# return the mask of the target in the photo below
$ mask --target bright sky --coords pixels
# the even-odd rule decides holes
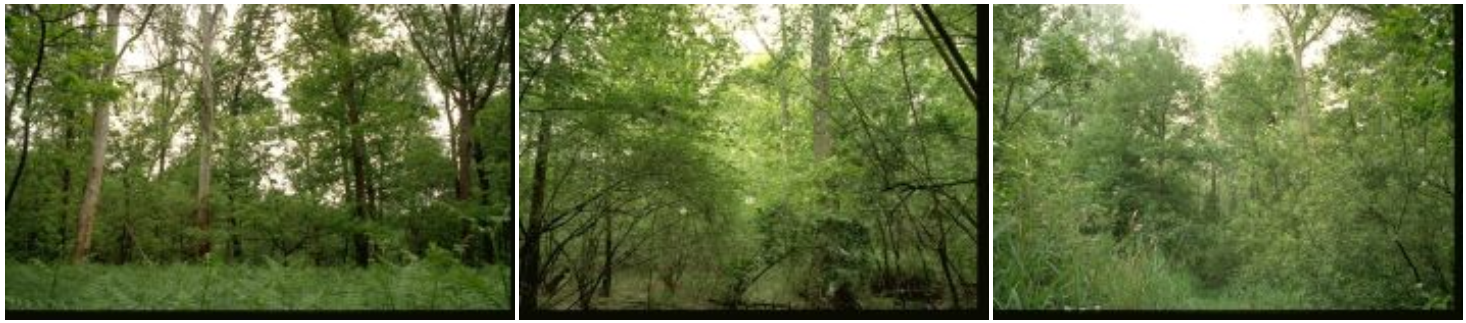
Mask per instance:
[[[1187,40],[1186,57],[1187,62],[1206,71],[1212,71],[1225,55],[1249,44],[1260,47],[1267,45],[1274,29],[1274,22],[1265,8],[1258,6],[1223,4],[1185,3],[1173,2],[1164,4],[1128,5],[1128,10],[1135,15],[1135,25],[1139,27],[1162,30],[1182,36]]]
[[[1127,10],[1132,19],[1132,25],[1144,29],[1157,29],[1184,37],[1187,42],[1184,58],[1188,64],[1200,68],[1210,84],[1222,59],[1235,50],[1248,46],[1267,47],[1281,23],[1265,5],[1214,4],[1192,3],[1180,4],[1179,3],[1162,4],[1127,5]],[[1348,24],[1347,18],[1334,19],[1328,31],[1317,41],[1306,49],[1303,56],[1304,65],[1311,68],[1323,61],[1325,49],[1339,39],[1342,26]],[[1344,108],[1343,102],[1332,100],[1333,92],[1326,90],[1322,93],[1328,99],[1324,111]]]
[[[751,21],[733,6],[727,5],[710,5],[704,8],[713,17],[713,21],[728,30],[738,44],[746,63],[752,57],[770,51],[765,46],[765,41],[770,46],[778,46],[778,26],[780,18],[776,6],[769,4],[756,4],[751,12],[754,16]]]
[[[1248,45],[1262,47],[1268,46],[1275,31],[1280,24],[1268,9],[1261,5],[1186,3],[1173,2],[1164,4],[1126,5],[1128,11],[1134,14],[1134,25],[1138,27],[1163,30],[1184,37],[1187,41],[1186,62],[1210,73],[1228,53]],[[1336,29],[1342,23],[1336,19],[1334,28],[1305,52],[1304,61],[1307,66],[1318,64],[1324,49],[1337,38]]]
[[[286,124],[292,124],[295,118],[284,92],[289,84],[278,62],[267,62],[266,75],[271,87],[265,95],[275,101]],[[140,38],[124,54],[119,67],[119,73],[124,74],[145,70],[155,67],[149,40]],[[437,118],[431,121],[430,130],[433,136],[439,139],[444,149],[448,148],[449,133],[447,116],[443,109],[443,96],[428,82],[424,82],[428,85],[422,91],[437,112]],[[214,50],[223,52],[226,48],[224,42],[234,23],[234,14],[238,12],[239,5],[231,4],[224,7],[227,13],[222,15],[219,24],[220,33],[217,37]],[[283,162],[272,165],[272,169],[266,176],[275,183],[269,185],[291,192],[288,185],[289,180],[284,173]],[[184,129],[171,140],[170,149],[175,152],[187,149],[192,143],[192,129]],[[273,45],[276,56],[284,49],[286,39],[291,36],[288,26],[277,27]],[[286,141],[272,146],[271,154],[277,157],[290,153],[294,148],[294,143]],[[119,42],[132,36],[131,17],[124,14],[122,23],[130,28],[120,28]],[[197,23],[196,10],[186,10],[185,24],[190,28]],[[395,26],[389,32],[389,37],[395,38],[404,37],[404,31]],[[111,125],[113,129],[125,133],[127,128],[119,122]],[[137,115],[129,116],[133,119],[141,118],[142,110],[133,110]],[[194,37],[190,34],[184,37]]]

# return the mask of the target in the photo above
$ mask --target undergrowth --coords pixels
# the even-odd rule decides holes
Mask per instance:
[[[404,265],[375,265],[366,268],[346,267],[295,267],[277,264],[251,265],[185,264],[147,265],[66,265],[6,261],[6,309],[82,310],[86,309],[139,310],[195,310],[200,309],[263,310],[466,309],[506,309],[512,303],[506,295],[509,270],[502,266],[475,268],[454,264],[439,264],[420,262]]]

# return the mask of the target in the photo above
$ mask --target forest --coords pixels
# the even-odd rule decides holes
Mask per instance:
[[[1213,69],[1191,64],[1190,45],[1207,41],[1135,25],[1129,6],[995,5],[993,16],[993,306],[998,309],[1106,310],[1127,309],[1446,309],[1457,301],[1460,264],[1454,203],[1460,195],[1459,153],[1460,113],[1456,91],[1461,69],[1451,53],[1459,51],[1459,16],[1450,5],[1276,5],[1235,8],[1261,13],[1271,25],[1269,41],[1227,50]]]
[[[523,5],[520,17],[519,79],[520,139],[520,308],[531,310],[607,310],[976,309],[984,299],[986,238],[979,213],[979,174],[978,5]]]
[[[512,303],[513,108],[507,94],[512,90],[514,10],[506,5],[10,5],[5,9],[6,309],[81,310],[187,310],[508,309]]]

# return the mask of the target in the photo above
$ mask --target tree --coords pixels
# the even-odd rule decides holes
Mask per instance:
[[[198,178],[195,219],[199,228],[205,235],[198,244],[197,256],[201,258],[210,253],[211,243],[208,234],[211,217],[209,196],[212,166],[211,165],[214,110],[215,102],[214,91],[216,87],[213,74],[215,27],[223,5],[202,5],[198,14],[197,47],[197,58],[201,76],[199,86],[200,97],[199,128],[198,140],[196,144],[199,157],[199,173]]]
[[[340,106],[314,112],[341,113],[327,118],[338,122],[340,139],[345,143],[339,148],[349,172],[344,181],[355,221],[369,223],[373,206],[370,196],[367,147],[363,126],[363,116],[366,105],[362,84],[385,71],[384,67],[400,64],[396,56],[385,53],[375,53],[359,48],[364,39],[380,33],[380,27],[371,15],[372,6],[357,7],[336,5],[299,8],[292,12],[299,24],[294,28],[298,35],[297,43],[304,54],[314,56],[309,65],[296,67],[316,74],[296,82],[303,85],[309,84],[312,95],[334,95],[324,103]],[[357,230],[351,237],[355,262],[360,266],[366,266],[370,261],[372,248],[370,238],[365,231]],[[327,66],[340,66],[327,70]]]
[[[513,108],[501,89],[483,103],[472,138],[483,150],[478,162],[485,203],[454,198],[456,163],[448,152],[456,143],[434,125],[443,115],[430,104],[431,79],[411,47],[403,26],[380,6],[212,5],[208,6],[12,5],[7,13],[7,93],[11,94],[7,168],[13,189],[7,191],[6,251],[24,273],[12,281],[23,285],[70,281],[54,293],[14,295],[29,309],[55,308],[61,298],[76,308],[109,308],[117,304],[94,297],[97,291],[151,307],[172,307],[120,285],[206,277],[202,293],[212,295],[193,307],[212,308],[265,295],[245,288],[226,295],[217,293],[217,283],[243,278],[236,269],[277,267],[300,282],[330,285],[325,292],[358,294],[352,284],[335,284],[336,279],[369,279],[404,270],[433,274],[434,280],[408,279],[391,290],[446,284],[467,284],[473,293],[442,292],[421,306],[479,302],[471,308],[502,306],[505,285],[481,284],[484,273],[507,279],[505,234],[484,229],[506,230],[513,177]],[[378,305],[374,297],[306,304],[286,298],[271,303],[313,307]],[[502,48],[503,10],[492,10],[491,24],[467,26],[479,34],[488,29]],[[128,268],[146,264],[166,265],[167,271],[139,271]],[[109,265],[72,268],[71,262],[105,263]],[[396,306],[418,306],[416,302],[386,300]],[[78,275],[118,278],[98,280],[77,279]],[[249,278],[267,281],[280,279],[274,274]],[[333,268],[363,263],[374,268]]]
[[[457,108],[456,124],[450,123],[453,151],[457,165],[455,196],[460,202],[469,200],[474,190],[478,191],[484,207],[494,207],[490,204],[491,188],[482,144],[475,139],[482,129],[476,126],[480,111],[485,108],[502,81],[500,72],[510,50],[513,11],[512,6],[465,6],[455,4],[434,7],[413,5],[399,7],[396,14],[407,28],[412,47],[421,59],[438,88],[446,92],[448,106]],[[494,247],[487,247],[487,258],[495,260]],[[465,240],[473,226],[465,219]],[[508,237],[495,227],[486,229],[497,235]]]
[[[994,288],[997,308],[1252,308],[1256,309],[1445,308],[1452,287],[1442,260],[1449,246],[1448,199],[1455,190],[1448,182],[1450,156],[1449,84],[1451,47],[1448,6],[1273,6],[1278,32],[1272,43],[1237,47],[1213,69],[1203,72],[1185,58],[1185,38],[1161,32],[1142,31],[1119,18],[1127,9],[1119,6],[994,6],[995,117]],[[1303,54],[1317,46],[1327,47],[1322,61],[1305,67]]]
[[[699,103],[699,98],[710,98],[708,84],[732,43],[718,32],[704,39],[697,28],[710,25],[692,6],[538,6],[523,12],[521,61],[542,63],[527,67],[521,83],[534,85],[521,98],[521,125],[533,131],[533,140],[526,143],[525,168],[527,213],[522,215],[523,228],[521,290],[524,308],[587,308],[620,270],[659,235],[693,224],[675,219],[673,201],[704,201],[694,193],[673,193],[673,183],[689,183],[697,173],[680,171],[686,167],[701,169],[711,162],[693,143],[704,135],[699,125],[709,105]],[[675,284],[689,257],[680,251],[655,262],[667,269],[663,281]],[[719,215],[718,208],[707,209],[688,204],[684,214]],[[686,191],[717,188],[690,183]],[[666,171],[649,171],[660,162]],[[583,100],[572,98],[582,93],[590,96]],[[595,73],[603,68],[617,75]],[[619,124],[645,130],[609,126]]]
[[[106,165],[107,140],[109,133],[108,127],[110,115],[108,109],[111,104],[110,100],[97,100],[92,103],[93,109],[93,128],[90,163],[85,191],[78,216],[77,237],[72,256],[73,263],[81,263],[86,261],[91,243],[91,234],[94,218],[101,199],[101,188]],[[104,48],[110,52],[118,47],[112,39],[118,39],[119,20],[123,5],[106,5],[106,30],[103,34]],[[119,50],[111,55],[104,64],[99,76],[103,80],[112,80],[122,54],[141,33],[142,28],[136,28],[138,32],[122,43]],[[145,26],[153,13],[150,5],[138,26]]]
[[[398,15],[408,29],[412,46],[424,63],[438,86],[449,93],[458,113],[454,147],[458,159],[457,198],[465,201],[470,197],[471,176],[475,161],[482,158],[475,153],[474,124],[478,112],[485,106],[501,80],[499,72],[509,47],[513,12],[512,7],[480,6],[444,5],[433,7],[413,5],[399,8]],[[500,28],[486,28],[501,23]],[[489,187],[480,187],[486,194]]]
[[[962,264],[977,262],[976,201],[971,155],[978,154],[976,114],[931,46],[912,47],[910,53],[898,54],[902,42],[918,41],[914,15],[898,14],[900,6],[546,6],[525,6],[521,26],[521,84],[531,84],[520,96],[522,128],[530,129],[521,160],[525,177],[521,289],[525,308],[550,309],[723,307],[727,308],[849,308],[885,306],[871,297],[911,299],[913,306],[967,307],[977,300],[977,277]],[[966,27],[969,6],[933,6],[943,22]],[[730,32],[754,32],[764,48],[738,52]],[[761,280],[788,286],[771,299]],[[765,39],[770,28],[778,28],[777,38]],[[895,70],[904,72],[901,81],[889,77]],[[967,36],[966,28],[948,31]]]
[[[1303,59],[1303,55],[1307,48],[1320,39],[1324,32],[1328,30],[1336,15],[1336,11],[1333,7],[1318,5],[1269,5],[1272,12],[1283,22],[1283,28],[1278,31],[1286,39],[1293,63],[1294,78],[1297,80],[1296,105],[1302,115],[1305,135],[1310,133],[1312,113],[1310,105],[1312,99],[1309,93],[1308,77]]]
[[[23,90],[17,92],[25,99],[21,100],[12,100],[7,103],[6,112],[7,133],[9,133],[10,117],[17,102],[27,102],[24,106],[26,109],[22,118],[22,133],[20,158],[14,174],[9,182],[6,197],[6,205],[8,209],[14,199],[14,195],[23,177],[31,146],[31,133],[33,114],[27,112],[33,109],[34,90],[41,71],[45,64],[47,42],[47,26],[51,21],[43,15],[44,10],[33,6],[27,5],[22,7],[27,15],[35,17],[37,31],[34,62],[30,62],[29,72],[24,82],[12,82],[19,88],[24,83]],[[71,15],[81,12],[76,9]],[[8,35],[14,39],[16,35]]]
[[[832,28],[830,18],[830,6],[813,6],[811,16],[813,32],[811,51],[811,69],[813,73],[812,85],[814,89],[813,116],[813,153],[816,161],[822,160],[832,154],[832,136],[829,123],[830,96],[829,92],[830,72],[830,47]]]

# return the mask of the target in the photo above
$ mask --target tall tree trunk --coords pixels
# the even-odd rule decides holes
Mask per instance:
[[[344,129],[349,141],[346,153],[350,170],[351,182],[351,203],[355,220],[365,222],[370,220],[368,214],[369,203],[367,173],[367,158],[364,138],[360,128],[362,108],[359,98],[358,80],[360,68],[348,53],[347,61],[343,64],[346,69],[342,74],[347,77],[338,89],[340,98],[346,110],[346,123]],[[346,5],[327,8],[326,13],[331,21],[334,34],[334,45],[347,49],[353,49],[352,30],[345,29],[349,23],[341,21],[343,19],[341,10],[354,10]],[[371,244],[368,236],[359,229],[352,234],[351,245],[354,250],[354,259],[358,266],[367,266],[371,256]]]
[[[473,139],[472,132],[475,125],[474,115],[477,111],[476,100],[461,92],[454,99],[459,113],[456,140],[454,149],[459,157],[457,161],[457,170],[455,198],[461,201],[466,201],[471,198],[473,165],[475,157],[472,153]]]
[[[599,294],[603,297],[610,297],[612,285],[614,253],[613,246],[613,232],[614,218],[612,214],[607,214],[602,229],[603,241],[602,248],[603,255],[601,271],[600,272],[601,282]]]
[[[1310,103],[1308,93],[1308,82],[1304,65],[1302,60],[1304,48],[1307,44],[1302,44],[1296,39],[1290,39],[1291,47],[1291,57],[1294,63],[1293,74],[1297,83],[1295,101],[1296,107],[1299,111],[1302,123],[1305,142],[1309,141],[1312,120]]]
[[[13,84],[14,88],[13,92],[16,94],[29,92],[29,88],[34,84],[44,60],[46,33],[46,20],[37,5],[20,5],[19,8],[24,10],[36,19],[39,30],[38,44],[37,51],[36,60],[30,68],[30,73],[25,82],[17,82]],[[6,103],[5,117],[6,131],[6,135],[13,135],[9,127],[10,123],[10,117],[19,100],[11,100]]]
[[[75,156],[76,129],[81,121],[76,118],[75,109],[61,109],[61,141],[62,150],[68,158],[74,157],[80,160],[81,156]],[[67,207],[71,205],[73,182],[72,169],[76,167],[70,159],[61,164],[61,170],[59,176],[60,184],[60,206]],[[71,229],[65,223],[71,220],[66,213],[71,210],[58,211],[57,225],[58,241],[69,241],[68,234]],[[83,31],[84,39],[92,39],[96,37],[95,28],[88,28]],[[86,13],[87,19],[95,19],[96,9]],[[83,67],[84,73],[91,73],[95,72],[89,67]]]
[[[355,219],[359,221],[369,221],[368,212],[369,202],[366,169],[367,160],[365,150],[365,142],[360,130],[361,116],[361,108],[356,100],[356,87],[355,80],[347,81],[345,94],[346,98],[348,129],[350,140],[350,154],[354,196],[354,211]],[[356,232],[353,236],[353,243],[355,250],[356,263],[361,266],[366,266],[370,258],[370,242],[368,236],[363,232]]]
[[[86,187],[78,216],[77,236],[72,255],[72,263],[82,263],[86,261],[90,247],[93,222],[101,196],[101,189],[106,163],[106,155],[109,120],[110,116],[109,109],[110,102],[100,101],[94,103],[94,115],[93,134]],[[110,54],[117,47],[116,42],[120,16],[123,6],[119,4],[106,5],[106,31],[103,38],[107,45],[103,46]],[[115,56],[106,63],[101,76],[102,80],[109,81],[113,79],[118,60]]]
[[[354,198],[353,209],[355,219],[362,222],[368,221],[368,191],[366,175],[366,165],[365,144],[360,132],[360,107],[351,98],[355,97],[355,81],[348,81],[346,93],[348,129],[350,140],[350,156]],[[360,266],[365,266],[369,263],[370,255],[370,242],[368,236],[363,232],[358,231],[353,234],[353,243],[355,251],[355,261]]]
[[[812,42],[811,69],[814,75],[812,84],[815,90],[813,106],[813,154],[816,161],[822,160],[830,155],[833,145],[829,127],[829,114],[830,96],[829,92],[830,72],[830,65],[829,49],[831,38],[830,5],[813,5],[812,21],[814,33]]]
[[[523,271],[521,275],[521,301],[522,309],[529,310],[538,309],[538,296],[542,275],[540,271],[540,243],[545,227],[546,206],[545,204],[547,179],[548,157],[550,150],[550,123],[548,114],[541,114],[536,135],[531,191],[529,227],[520,252]]]
[[[1269,5],[1273,12],[1282,22],[1284,26],[1285,39],[1289,45],[1289,52],[1294,63],[1293,74],[1297,82],[1296,97],[1296,107],[1299,111],[1306,143],[1311,146],[1310,138],[1312,118],[1309,89],[1306,71],[1303,61],[1303,55],[1307,47],[1319,39],[1330,26],[1336,15],[1333,9],[1320,5]]]
[[[211,240],[209,236],[211,214],[209,197],[210,193],[212,162],[213,113],[215,104],[213,72],[213,42],[215,35],[215,27],[219,11],[222,10],[222,5],[203,5],[198,17],[200,29],[198,35],[198,45],[201,49],[199,57],[200,79],[200,92],[199,135],[196,149],[199,155],[199,167],[195,218],[196,224],[203,234],[197,246],[196,256],[202,259],[211,251]]]
[[[171,122],[173,118],[173,113],[176,108],[176,103],[174,95],[172,91],[174,84],[169,76],[169,81],[165,81],[166,85],[162,86],[162,94],[163,106],[168,109],[167,115],[163,117],[162,123],[159,128],[157,143],[156,159],[157,163],[155,177],[161,178],[167,162],[167,153],[172,136],[171,131]]]
[[[960,295],[958,289],[957,277],[954,277],[946,239],[946,225],[940,222],[937,225],[939,229],[939,236],[937,238],[937,251],[943,273],[948,285],[950,295],[949,298],[950,303],[949,306],[953,309],[957,309],[961,307]]]
[[[457,134],[454,149],[459,157],[456,167],[456,181],[455,200],[467,202],[472,198],[474,165],[478,158],[474,153],[474,143],[472,129],[475,125],[475,115],[477,111],[476,99],[470,98],[468,93],[460,91],[455,100],[459,111]],[[471,261],[476,253],[473,247],[473,238],[475,221],[470,218],[463,218],[460,222],[461,230],[459,239],[465,247],[465,251],[461,258],[467,261]]]
[[[789,87],[785,79],[785,74],[789,53],[785,46],[788,46],[787,20],[782,18],[787,16],[785,5],[777,5],[780,19],[779,26],[779,36],[780,44],[775,55],[776,58],[775,65],[777,84],[780,84],[779,88],[780,118],[780,127],[781,135],[791,127],[792,117],[789,107]]]

